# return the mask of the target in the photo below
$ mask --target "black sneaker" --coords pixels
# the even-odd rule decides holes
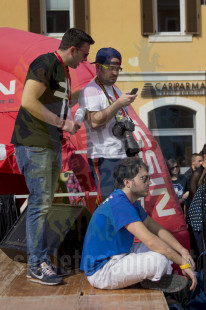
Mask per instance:
[[[158,290],[160,290],[166,293],[174,293],[180,291],[186,287],[188,282],[188,280],[182,276],[176,274],[173,274],[169,275],[165,275],[158,281],[152,281],[147,279],[140,282],[141,286],[144,288]]]
[[[27,273],[27,278],[31,280],[30,281],[46,285],[57,285],[62,283],[62,277],[61,277],[55,273],[51,266],[44,262],[40,264],[40,266],[34,269],[28,268]]]

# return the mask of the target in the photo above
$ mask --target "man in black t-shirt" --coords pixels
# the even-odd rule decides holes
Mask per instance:
[[[184,174],[185,176],[187,181],[186,186],[186,190],[189,191],[190,189],[190,183],[193,172],[197,170],[202,164],[203,163],[203,159],[202,155],[197,153],[193,153],[191,156],[191,166]]]
[[[200,186],[199,181],[203,171],[206,167],[206,145],[205,143],[200,153],[203,159],[201,164],[199,168],[196,169],[192,175],[190,182],[190,189],[189,196],[191,200],[191,202],[193,198],[199,186]]]
[[[77,103],[78,94],[71,95],[71,85],[68,67],[75,69],[82,62],[86,60],[89,53],[90,45],[94,43],[93,39],[83,31],[78,29],[73,28],[67,30],[63,37],[58,50],[55,52],[42,55],[36,58],[31,64],[28,71],[25,82],[21,105],[15,124],[11,142],[15,145],[16,158],[20,171],[24,174],[27,186],[30,192],[28,202],[26,225],[26,229],[28,260],[28,268],[27,277],[32,281],[47,285],[56,285],[62,283],[62,278],[55,273],[48,256],[46,232],[46,217],[51,206],[58,179],[61,169],[61,142],[64,131],[75,134],[80,127],[80,122],[72,121],[68,118],[69,105]]]
[[[195,153],[194,152],[191,156],[191,166],[184,174],[184,175],[186,178],[186,191],[190,191],[190,185],[192,176],[195,171],[201,166],[203,162],[203,158],[201,154]],[[186,214],[191,203],[191,200],[189,196],[188,197],[185,201],[186,209]]]

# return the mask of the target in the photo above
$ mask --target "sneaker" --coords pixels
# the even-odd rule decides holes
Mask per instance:
[[[71,274],[71,270],[69,268],[68,270],[63,267],[58,267],[52,263],[51,262],[51,267],[56,274],[61,277],[65,277]]]
[[[58,276],[54,271],[50,265],[47,265],[44,261],[40,266],[34,269],[28,268],[27,273],[27,278],[31,280],[30,281],[46,285],[57,285],[62,283],[62,277]]]
[[[176,274],[173,274],[169,275],[165,275],[158,281],[152,281],[147,279],[140,282],[141,286],[144,288],[158,290],[160,290],[166,293],[174,293],[180,291],[186,287],[188,282],[188,280],[184,277]]]

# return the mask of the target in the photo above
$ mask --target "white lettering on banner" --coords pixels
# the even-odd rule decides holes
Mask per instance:
[[[15,88],[16,80],[11,80],[10,83],[10,87],[8,90],[1,82],[0,85],[0,92],[1,92],[5,95],[10,95],[15,94]]]
[[[155,154],[153,151],[149,150],[145,152],[146,160],[149,166],[149,173],[152,174],[154,173],[154,168],[152,158],[153,158],[156,168],[158,173],[161,173],[161,170]]]
[[[151,179],[150,187],[160,185],[164,185],[165,187],[165,181],[163,177],[161,175],[157,178],[157,174],[161,174],[162,172],[158,161],[156,155],[153,150],[150,149],[145,152],[145,156],[146,162],[149,167],[149,173],[152,175],[156,171],[155,175],[156,177]],[[162,195],[164,195],[163,196],[155,207],[156,207],[157,213],[159,217],[169,216],[172,215],[176,214],[175,208],[165,209],[167,210],[164,209],[169,201],[170,200],[170,196],[167,190],[168,189],[164,187],[158,189],[150,190],[150,193],[151,197]],[[152,148],[152,144],[150,140],[147,136],[146,134],[136,121],[137,120],[132,121],[136,124],[134,134],[138,142],[140,139],[142,143],[141,147],[145,147],[145,143],[147,144],[149,148]],[[141,204],[144,209],[144,200],[141,200]]]
[[[7,155],[6,153],[6,149],[5,144],[0,144],[0,160],[5,160]]]
[[[174,208],[167,209],[165,210],[164,208],[167,204],[170,198],[170,196],[166,188],[162,188],[162,189],[151,190],[150,192],[151,196],[158,196],[163,195],[162,199],[159,201],[156,207],[156,210],[159,217],[169,216],[172,215],[176,214],[176,212]]]
[[[150,187],[151,186],[152,187],[153,186],[165,184],[164,179],[165,178],[159,177],[161,178],[157,178],[151,179]]]

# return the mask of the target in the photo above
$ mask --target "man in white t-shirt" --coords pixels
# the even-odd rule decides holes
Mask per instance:
[[[125,150],[125,144],[123,136],[116,137],[113,133],[113,128],[117,121],[123,121],[129,118],[126,107],[134,101],[137,95],[131,95],[128,93],[121,94],[120,90],[114,85],[118,77],[120,71],[122,70],[121,65],[122,60],[121,55],[116,49],[110,47],[100,49],[97,53],[95,62],[96,66],[96,72],[97,76],[82,90],[79,100],[79,105],[87,110],[85,121],[85,124],[87,136],[87,154],[88,160],[95,182],[98,193],[97,206],[114,190],[113,184],[112,171],[119,163],[123,158],[127,157]]]

